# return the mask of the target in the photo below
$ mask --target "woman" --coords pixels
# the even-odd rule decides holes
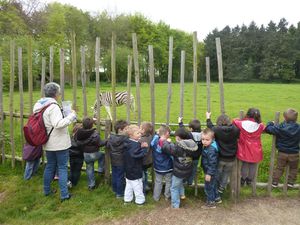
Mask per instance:
[[[68,150],[71,144],[70,136],[68,132],[68,127],[76,118],[76,114],[73,110],[69,115],[64,118],[60,107],[57,102],[60,98],[60,86],[56,83],[52,82],[48,83],[44,86],[44,95],[45,97],[38,100],[33,109],[34,113],[38,112],[44,107],[51,104],[44,112],[43,117],[44,122],[49,138],[47,142],[43,147],[46,152],[47,163],[45,168],[44,175],[44,193],[46,197],[54,193],[50,186],[55,174],[56,168],[58,168],[59,180],[59,185],[61,193],[61,201],[65,200],[70,199],[71,195],[69,194],[67,185],[68,175],[68,161],[69,155]]]

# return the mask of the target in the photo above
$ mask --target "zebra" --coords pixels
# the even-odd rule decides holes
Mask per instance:
[[[110,108],[112,105],[112,93],[110,92],[100,92],[99,94],[99,98],[100,106],[98,107],[104,106],[109,117],[112,121],[112,117]],[[126,105],[127,103],[128,94],[127,91],[122,91],[120,92],[116,92],[115,95],[115,100],[116,106]],[[135,100],[133,95],[131,93],[130,98],[130,107],[131,111],[135,111]],[[93,107],[94,113],[94,117],[96,117],[97,109],[97,98],[96,100]]]

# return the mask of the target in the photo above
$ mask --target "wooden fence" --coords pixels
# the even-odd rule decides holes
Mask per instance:
[[[14,136],[15,132],[21,132],[21,144],[24,144],[23,130],[14,131],[14,118],[19,118],[21,129],[23,126],[23,122],[32,112],[33,97],[32,58],[31,39],[29,39],[27,48],[28,56],[28,71],[29,109],[28,113],[24,113],[24,105],[22,63],[22,48],[18,47],[18,73],[20,100],[20,113],[15,112],[13,106],[13,98],[15,83],[15,45],[13,39],[10,43],[10,75],[9,98],[9,112],[3,112],[3,75],[2,70],[3,60],[0,55],[0,145],[2,162],[3,164],[6,158],[10,158],[12,167],[15,167],[15,161],[22,159],[16,156],[15,151],[15,140]],[[155,103],[155,90],[153,46],[149,44],[149,71],[151,98],[151,121],[153,125],[166,124],[171,126],[176,124],[170,123],[170,106],[172,95],[172,71],[173,49],[173,37],[169,37],[169,44],[168,88],[168,96],[166,106],[166,122],[157,123],[155,120],[156,116]],[[112,121],[108,120],[101,120],[99,104],[100,79],[100,38],[96,38],[95,48],[96,98],[98,106],[96,110],[97,126],[98,131],[104,130],[106,139],[108,137],[116,120],[116,107],[114,102],[112,107],[113,115]],[[128,55],[128,68],[127,91],[130,97],[131,89],[131,84],[132,66],[134,66],[134,70],[136,89],[136,96],[138,119],[134,122],[139,125],[141,121],[140,71],[138,57],[137,38],[136,34],[132,34],[133,56]],[[72,33],[71,41],[72,77],[73,109],[77,110],[77,87],[76,42],[76,34]],[[220,112],[224,114],[225,110],[222,60],[221,43],[220,38],[216,38],[216,43],[219,79],[220,103]],[[194,31],[193,38],[193,118],[197,117],[197,72],[197,35]],[[252,194],[256,196],[256,187],[262,187],[267,188],[267,193],[271,196],[272,186],[272,176],[274,168],[275,154],[275,138],[273,136],[271,157],[269,170],[268,183],[256,183],[257,172],[254,182],[252,184]],[[240,172],[241,162],[236,159],[230,181],[231,196],[234,201],[238,200],[240,193]],[[86,79],[85,56],[86,54],[84,46],[80,47],[81,63],[81,69],[80,73],[82,88],[84,116],[87,116]],[[180,90],[180,116],[184,115],[183,109],[184,99],[185,55],[185,51],[181,50]],[[115,96],[116,80],[116,59],[115,55],[116,47],[116,35],[112,34],[111,56],[112,78],[112,95]],[[9,116],[10,121],[10,132],[9,145],[11,149],[11,155],[5,155],[4,147],[7,140],[4,138],[3,124],[6,116]],[[210,87],[210,60],[206,56],[206,74],[207,96],[207,111],[211,110]],[[64,100],[64,86],[65,82],[64,67],[64,49],[60,49],[60,74],[59,78],[62,94],[62,100]],[[53,47],[50,47],[49,76],[49,80],[53,81],[55,77],[53,66]],[[105,173],[105,178],[107,182],[110,180],[110,156],[106,148],[105,153],[106,166]],[[45,83],[46,77],[46,61],[43,56],[42,61],[41,92],[41,97],[43,92],[42,89]],[[194,179],[195,196],[198,194],[198,187],[204,185],[198,183],[199,170]],[[289,171],[289,167],[287,167],[285,181],[283,185],[284,193],[287,194],[287,179]],[[126,108],[127,117],[127,121],[131,123],[129,103]],[[277,124],[279,121],[279,111],[274,117]],[[240,118],[244,117],[243,111],[240,111]],[[258,171],[258,164],[256,171]]]

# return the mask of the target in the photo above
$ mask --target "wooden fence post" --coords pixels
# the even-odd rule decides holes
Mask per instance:
[[[61,100],[63,101],[65,100],[64,93],[65,80],[64,67],[65,60],[64,59],[64,50],[62,47],[60,50],[60,79],[61,95]]]
[[[2,58],[0,55],[0,146],[1,152],[2,164],[6,163],[5,162],[5,158],[4,143],[4,127],[3,125],[4,121],[3,104],[3,79],[2,64]]]
[[[10,99],[9,105],[10,123],[10,142],[12,154],[12,159],[11,164],[13,169],[15,166],[15,151],[14,132],[14,119],[13,115],[14,97],[14,90],[15,72],[15,43],[12,39],[10,42],[10,84],[9,101]]]
[[[206,59],[206,76],[207,92],[207,111],[210,112],[211,112],[211,108],[210,93],[210,58],[208,57],[204,58]]]
[[[23,80],[22,55],[22,48],[19,47],[18,50],[18,72],[19,86],[20,104],[20,128],[21,140],[20,138],[21,148],[22,148],[24,144],[24,135],[23,131],[24,121],[23,122],[24,106],[23,89]],[[25,161],[22,161],[22,165],[24,162]]]
[[[53,82],[54,78],[54,74],[53,70],[54,64],[53,59],[54,55],[54,51],[53,46],[50,46],[49,62],[49,72],[50,76],[49,78],[50,82]]]
[[[236,171],[234,171],[237,177],[236,180],[236,198],[238,199],[240,195],[241,179],[241,161],[238,159],[236,159],[237,161]],[[242,109],[239,114],[239,118],[242,119],[244,118],[244,112]]]
[[[181,52],[181,62],[180,79],[180,117],[183,117],[184,101],[184,82],[185,66],[185,52],[183,49]]]
[[[225,114],[224,94],[223,79],[223,73],[222,58],[222,54],[220,38],[216,38],[216,45],[217,53],[218,69],[219,81],[220,99],[220,109],[222,114]]]
[[[274,167],[275,156],[276,146],[276,136],[274,135],[273,134],[272,141],[271,155],[270,160],[269,172],[268,183],[268,188],[267,186],[268,195],[271,196],[273,175]],[[279,122],[279,120],[280,112],[276,112],[275,115],[275,124],[278,124]]]
[[[105,183],[108,184],[110,179],[110,154],[108,148],[105,148]],[[111,128],[111,120],[105,120],[105,139],[107,139],[108,138],[110,134],[112,129]]]
[[[173,38],[171,35],[169,38],[169,53],[168,70],[168,90],[167,107],[166,120],[166,124],[169,125],[170,119],[170,107],[171,103],[172,89],[172,76],[173,58]]]
[[[128,60],[127,77],[127,104],[126,108],[127,118],[127,122],[130,123],[130,113],[131,97],[131,83],[132,67],[132,58],[129,54],[128,56]],[[134,102],[133,104],[135,104]]]
[[[33,90],[33,84],[32,67],[32,37],[29,37],[28,42],[28,74],[28,84],[29,102],[29,113],[30,115],[33,111],[33,94],[32,96]]]
[[[84,114],[83,112],[84,117],[87,117],[87,106],[86,89],[86,78],[85,61],[85,50],[84,46],[81,46],[80,50],[81,52],[81,73],[82,89],[83,98]]]
[[[140,92],[140,79],[139,68],[138,55],[137,40],[136,33],[134,33],[132,34],[133,50],[133,55],[134,67],[135,73],[136,91],[136,97],[138,112],[138,119],[137,121],[139,126],[141,122],[141,109]]]
[[[255,168],[255,176],[253,181],[252,182],[252,196],[256,196],[257,195],[256,190],[257,185],[256,185],[258,173],[259,165],[259,163],[256,163]]]
[[[116,103],[115,99],[116,95],[116,35],[113,31],[112,35],[111,50],[111,76],[112,90],[111,94],[112,92],[112,129],[113,131],[114,127],[116,120]]]
[[[197,37],[197,33],[196,30],[193,34],[193,118],[196,119],[197,117],[197,46],[198,42]]]
[[[77,76],[77,70],[76,65],[77,67],[76,60],[76,42],[75,38],[76,36],[74,30],[71,34],[71,41],[72,63],[72,78],[73,102],[73,110],[77,110]]]
[[[149,54],[149,74],[150,86],[151,104],[151,121],[154,128],[155,125],[155,89],[154,82],[155,84],[154,75],[154,61],[153,50],[153,46],[151,45],[148,46]]]
[[[44,57],[42,57],[42,69],[41,84],[41,91],[40,96],[43,97],[44,95],[44,91],[43,89],[45,85],[45,81],[46,77],[45,79],[46,73],[46,58]]]
[[[98,37],[96,37],[95,54],[95,61],[96,79],[96,96],[97,106],[96,111],[97,125],[97,129],[100,135],[100,133],[100,98],[99,94],[100,88],[100,78],[99,74],[100,66],[100,38]]]

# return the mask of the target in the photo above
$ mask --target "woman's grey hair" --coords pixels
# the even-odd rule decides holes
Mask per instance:
[[[47,83],[44,87],[44,93],[45,97],[49,97],[54,98],[60,94],[60,85],[58,85],[58,84],[54,82],[49,82],[51,83]]]

